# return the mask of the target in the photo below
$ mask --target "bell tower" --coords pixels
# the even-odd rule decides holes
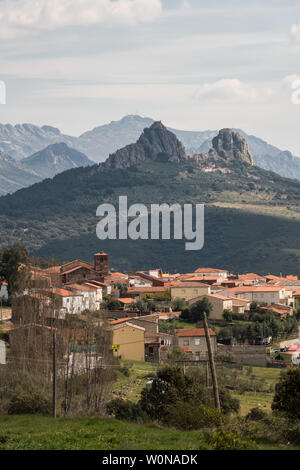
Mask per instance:
[[[94,254],[94,270],[98,273],[104,276],[109,274],[109,255],[103,252],[98,252],[100,253]]]

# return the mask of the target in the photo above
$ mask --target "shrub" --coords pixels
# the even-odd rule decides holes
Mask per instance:
[[[125,377],[129,377],[130,375],[130,370],[128,366],[129,365],[123,365],[125,366],[121,366],[119,369],[119,370]]]
[[[291,417],[295,419],[300,419],[300,366],[291,366],[287,371],[283,373],[278,384],[276,384],[274,397],[272,405],[272,410],[284,413]]]
[[[256,444],[254,441],[241,438],[238,434],[232,431],[226,431],[220,427],[219,429],[212,433],[206,435],[206,439],[208,443],[212,448],[214,450],[253,450],[257,448]]]
[[[237,398],[233,398],[228,390],[222,387],[219,391],[220,402],[222,411],[225,414],[229,414],[233,412],[238,413],[240,409],[240,403],[238,399]]]
[[[221,424],[221,415],[219,411],[201,404],[197,405],[187,402],[180,401],[168,406],[167,405],[164,420],[164,424],[184,431],[197,430],[202,428],[206,428],[218,426]]]
[[[287,442],[291,443],[295,445],[300,445],[300,422],[299,420],[295,422],[289,421],[288,421],[285,426],[282,426],[281,431],[282,438]]]
[[[8,414],[34,414],[49,415],[51,411],[51,404],[50,400],[35,391],[34,393],[30,394],[25,394],[27,393],[20,394],[13,396],[9,404],[8,410]]]
[[[267,413],[257,407],[253,408],[252,408],[248,414],[246,416],[246,420],[255,421],[260,421],[266,418],[267,417]]]
[[[128,421],[137,422],[143,423],[149,420],[147,413],[142,409],[139,403],[137,404],[130,401],[123,400],[118,398],[107,403],[106,408],[108,414],[115,417],[116,419]]]

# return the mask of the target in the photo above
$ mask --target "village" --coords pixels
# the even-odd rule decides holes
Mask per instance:
[[[300,281],[297,276],[290,275],[284,276],[249,274],[232,274],[228,270],[213,268],[198,268],[191,274],[168,274],[159,269],[129,273],[117,272],[109,267],[109,255],[101,252],[94,255],[94,264],[79,260],[43,269],[30,265],[30,280],[25,290],[14,297],[9,315],[4,316],[1,308],[1,330],[4,334],[8,351],[13,351],[21,334],[29,338],[37,331],[44,330],[46,334],[56,328],[65,343],[72,331],[72,347],[79,351],[83,340],[83,333],[89,324],[100,327],[105,331],[107,352],[111,358],[146,362],[163,363],[174,350],[181,350],[184,362],[207,362],[207,345],[202,321],[188,317],[195,305],[205,299],[210,303],[209,331],[213,354],[217,356],[227,355],[232,363],[265,367],[300,363],[300,341],[297,322],[300,297]],[[278,346],[279,333],[276,338],[268,328],[250,333],[257,315],[262,325],[266,325],[264,317],[283,323],[293,319],[291,334],[284,334]],[[244,335],[228,334],[228,326],[245,325],[248,329]],[[1,299],[8,300],[7,285],[3,282],[1,288]],[[104,354],[97,355],[94,366],[104,359]],[[96,356],[91,343],[91,356]],[[13,353],[24,355],[24,350]],[[271,346],[277,339],[277,348]]]

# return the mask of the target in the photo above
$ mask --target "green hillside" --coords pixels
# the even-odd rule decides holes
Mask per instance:
[[[103,249],[111,253],[112,265],[118,269],[133,269],[160,266],[165,269],[185,271],[191,271],[199,265],[212,265],[229,268],[236,271],[281,272],[295,272],[300,274],[300,183],[245,164],[237,166],[233,174],[208,174],[196,168],[192,162],[176,163],[147,162],[143,166],[126,169],[109,169],[104,171],[98,166],[71,170],[9,196],[0,198],[1,247],[19,240],[28,246],[31,251],[44,256],[55,255],[65,261],[75,258],[90,259],[94,251]],[[109,240],[102,242],[95,235],[97,221],[96,208],[103,202],[117,204],[119,195],[127,195],[129,204],[140,202],[145,204],[156,203],[205,203],[205,248],[198,252],[185,252],[184,241],[127,241]]]
[[[77,258],[90,260],[95,251],[104,250],[110,254],[112,267],[122,270],[146,269],[159,266],[165,270],[189,272],[201,265],[225,267],[237,272],[254,271],[261,273],[300,273],[300,251],[299,247],[300,219],[300,182],[288,179],[251,165],[251,155],[243,138],[228,129],[223,129],[213,141],[214,151],[201,155],[198,160],[186,158],[184,147],[173,134],[158,122],[145,130],[137,143],[126,147],[111,155],[105,164],[70,170],[13,194],[0,198],[0,246],[10,245],[17,240],[28,246],[30,252],[43,256],[57,256],[62,262]],[[118,197],[128,195],[128,204],[142,203],[148,206],[154,203],[205,204],[205,245],[201,251],[185,251],[185,240],[155,241],[148,240],[128,241],[111,240],[101,241],[96,238],[96,208],[103,203],[110,203],[118,208]],[[227,169],[226,175],[220,171],[206,173],[203,169],[207,164]]]

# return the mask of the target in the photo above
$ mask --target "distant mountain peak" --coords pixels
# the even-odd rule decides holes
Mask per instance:
[[[61,142],[57,143],[51,144],[44,149],[22,160],[22,164],[27,168],[44,178],[52,177],[59,173],[72,168],[82,167],[92,165],[94,164],[86,155],[70,147],[65,142]]]
[[[145,161],[149,160],[165,162],[180,162],[186,158],[186,153],[183,145],[172,132],[171,132],[159,121],[152,124],[149,128],[145,128],[138,140],[135,144],[131,144],[110,155],[102,167],[109,168],[126,168],[138,165]]]

